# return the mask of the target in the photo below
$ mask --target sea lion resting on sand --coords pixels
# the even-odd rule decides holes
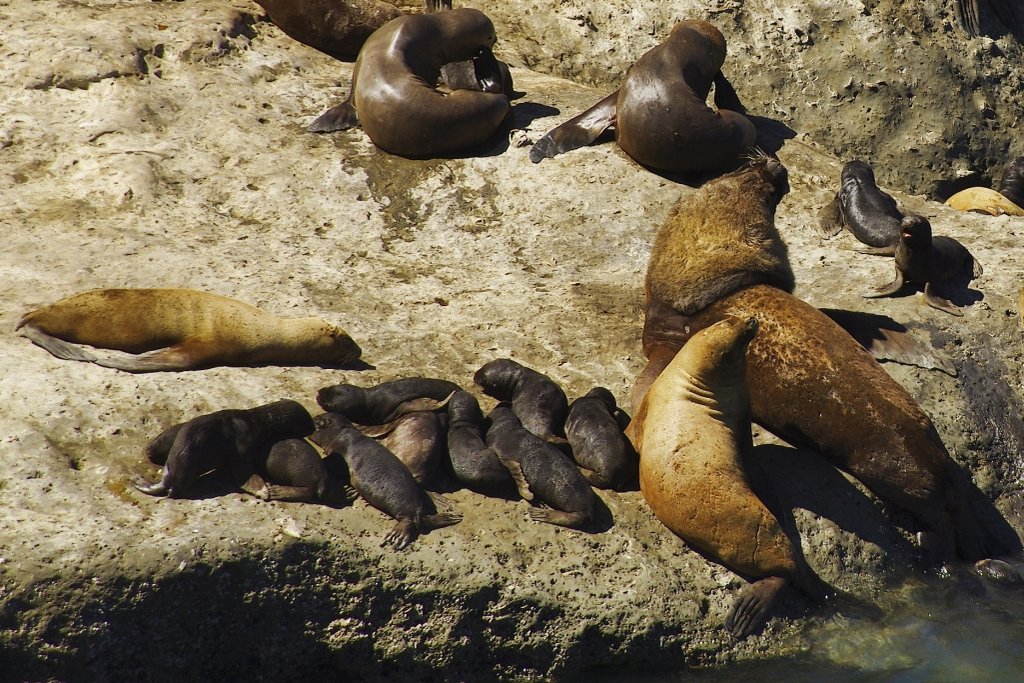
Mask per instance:
[[[786,191],[786,170],[775,160],[763,158],[734,173],[710,182],[680,201],[658,234],[647,271],[643,349],[649,361],[633,388],[638,400],[683,344],[698,331],[730,315],[757,319],[760,331],[748,347],[746,372],[753,420],[789,443],[813,448],[839,468],[853,475],[881,498],[910,512],[920,525],[922,544],[930,557],[940,561],[956,555],[971,561],[1013,550],[1005,547],[976,517],[955,474],[956,467],[927,415],[853,338],[823,313],[790,295],[792,271],[783,258],[785,250],[774,224],[775,207]],[[747,253],[758,245],[765,255],[762,262]],[[773,272],[763,271],[762,263],[774,263]],[[738,255],[726,247],[731,243],[742,248]],[[722,245],[714,250],[703,246],[709,243]]]
[[[661,171],[689,173],[720,170],[737,164],[741,156],[756,142],[757,132],[750,120],[746,118],[731,86],[720,71],[726,56],[725,38],[718,29],[705,21],[687,20],[676,23],[666,41],[645,53],[627,72],[620,88],[586,111],[550,131],[535,144],[529,154],[533,163],[590,144],[608,127],[614,126],[617,143],[629,156],[642,165]],[[711,110],[705,103],[713,83],[715,87],[715,101],[718,111]]]
[[[630,441],[625,435],[617,417],[621,413],[611,392],[603,387],[596,387],[584,396],[576,399],[570,404],[565,422],[566,438],[571,448],[573,458],[590,484],[600,488],[622,490],[636,486],[637,478],[638,456]]]
[[[508,358],[492,360],[480,367],[474,375],[474,382],[481,387],[486,394],[499,400],[510,402],[514,413],[526,429],[548,442],[558,445],[567,444],[564,435],[564,425],[568,410],[568,402],[564,391],[552,380],[545,375]]]
[[[386,381],[368,388],[343,383],[322,388],[318,391],[317,402],[325,411],[338,413],[360,425],[384,425],[406,414],[418,411],[442,409],[452,395],[461,388],[451,381],[429,378],[413,377]]]
[[[33,342],[60,359],[84,361],[131,372],[191,370],[223,365],[232,366],[346,364],[359,358],[361,349],[344,330],[319,318],[279,318],[243,302],[207,292],[185,289],[96,289],[72,296],[24,314],[17,327]],[[128,358],[99,358],[81,348],[78,343],[140,355]]]
[[[386,152],[409,157],[425,157],[453,152],[485,141],[494,133],[510,111],[509,94],[502,92],[503,74],[485,75],[478,81],[491,91],[458,89],[446,94],[436,88],[443,65],[477,59],[476,65],[483,68],[493,63],[485,58],[496,41],[494,26],[483,12],[469,7],[429,14],[399,17],[382,26],[365,43],[354,66],[351,92],[348,100],[319,116],[308,129],[314,132],[331,132],[361,125],[373,142]]]
[[[807,567],[777,520],[751,490],[742,463],[752,452],[749,398],[746,385],[744,352],[757,331],[757,319],[727,316],[691,337],[648,390],[627,431],[640,456],[640,483],[642,494],[659,520],[688,543],[752,582],[732,607],[725,626],[737,637],[745,637],[762,626],[782,587],[792,583],[819,601],[828,593],[823,583]]]

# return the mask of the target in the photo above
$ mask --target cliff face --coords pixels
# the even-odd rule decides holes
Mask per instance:
[[[672,18],[660,3],[640,13],[612,2],[596,16],[564,3],[553,12],[528,3],[492,8],[519,91],[511,130],[474,158],[409,161],[378,152],[360,131],[318,137],[304,131],[311,119],[346,95],[352,67],[303,47],[263,20],[256,4],[212,1],[72,3],[14,0],[4,4],[0,69],[0,220],[6,236],[0,254],[0,353],[5,404],[0,420],[0,679],[294,678],[315,673],[363,679],[567,676],[601,666],[712,664],[795,650],[834,613],[791,597],[763,635],[736,644],[720,626],[742,580],[690,551],[654,519],[638,492],[602,493],[608,529],[592,535],[529,522],[524,504],[453,492],[463,523],[427,534],[401,554],[379,546],[392,522],[362,502],[345,509],[261,501],[216,489],[195,500],[155,500],[133,491],[132,476],[157,477],[142,450],[164,427],[206,412],[294,398],[314,411],[317,388],[344,381],[365,385],[410,375],[440,376],[471,388],[473,371],[493,357],[510,356],[559,380],[571,398],[603,384],[624,404],[639,368],[642,284],[650,243],[673,202],[691,189],[641,169],[609,142],[531,165],[527,146],[558,122],[598,101],[625,66],[667,32]],[[841,162],[826,149],[845,153],[874,129],[873,150],[956,148],[963,157],[996,142],[974,129],[959,148],[946,126],[968,126],[953,96],[939,106],[887,99],[901,117],[941,115],[933,141],[912,142],[931,118],[905,127],[853,114],[841,132],[838,112],[868,106],[903,82],[866,74],[839,59],[836,44],[865,62],[881,57],[865,26],[912,14],[883,2],[838,26],[839,10],[813,4],[791,15],[759,20],[754,2],[692,12],[718,22],[730,38],[729,74],[768,139],[777,141],[793,187],[777,213],[803,297],[816,306],[882,312],[944,349],[959,368],[959,377],[909,367],[885,366],[926,408],[954,457],[969,468],[982,495],[1020,530],[1021,364],[1018,318],[1020,220],[960,214],[902,190],[950,176],[950,161],[899,162],[858,147],[906,209],[928,214],[937,232],[961,239],[986,266],[961,319],[918,305],[916,296],[867,301],[859,294],[891,278],[891,261],[854,254],[848,234],[822,243],[815,229],[818,211],[836,190]],[[54,358],[13,331],[24,311],[88,288],[193,287],[236,297],[282,316],[317,315],[340,323],[357,339],[371,368],[361,372],[277,367],[134,375]],[[810,563],[824,579],[854,595],[885,605],[879,589],[913,559],[905,520],[808,452],[784,447],[757,429],[760,485],[772,488]],[[905,48],[963,47],[950,61],[967,66],[971,50],[999,50],[1007,62],[1016,45],[959,38],[934,15],[900,29]],[[903,64],[918,93],[957,89],[955,73]],[[1011,70],[1003,85],[987,85],[994,120],[1009,128]],[[841,100],[803,92],[792,83],[836,90]],[[815,79],[812,53],[834,57]],[[804,121],[832,121],[833,135]],[[787,62],[792,76],[772,75]]]

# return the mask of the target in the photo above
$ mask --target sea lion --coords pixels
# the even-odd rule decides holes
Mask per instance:
[[[544,441],[523,426],[510,404],[501,403],[488,414],[491,424],[486,436],[486,443],[509,470],[520,489],[523,498],[548,505],[553,509],[532,508],[529,515],[532,520],[578,529],[594,520],[596,496],[593,490],[570,459],[554,446]]]
[[[641,493],[659,520],[690,545],[752,582],[733,604],[725,625],[738,638],[746,637],[763,625],[777,596],[788,583],[796,586],[819,602],[828,593],[821,581],[806,567],[778,521],[751,489],[742,462],[752,454],[751,422],[744,353],[758,328],[756,319],[727,316],[691,337],[650,387],[626,432],[640,455],[639,473]]]
[[[432,411],[416,411],[399,417],[391,423],[381,442],[391,452],[406,465],[416,482],[423,485],[431,480],[441,461],[445,442],[445,426],[440,416]]]
[[[780,283],[792,283],[790,265],[774,256],[785,252],[773,220],[783,172],[771,170],[778,162],[761,158],[736,174],[712,181],[680,203],[659,231],[647,270],[643,349],[649,364],[639,376],[633,395],[644,396],[643,382],[655,378],[689,337],[728,315],[759,320],[759,332],[748,347],[746,374],[753,420],[783,440],[818,451],[838,468],[850,473],[881,498],[910,512],[920,524],[924,548],[932,558],[946,559],[955,553],[970,561],[1005,553],[1003,545],[975,516],[955,475],[956,468],[930,420],[910,395],[843,329],[820,311],[793,296]],[[768,262],[775,262],[775,277],[758,269],[750,275],[761,283],[744,282],[736,273],[737,257],[756,265],[757,259],[725,248],[731,242],[736,245],[761,244]],[[709,242],[723,245],[714,251],[701,247]]]
[[[368,503],[396,520],[396,526],[384,537],[383,544],[391,544],[397,551],[405,548],[422,532],[451,525],[461,521],[461,515],[453,512],[438,512],[435,501],[415,480],[404,464],[385,447],[373,439],[362,434],[351,421],[339,414],[329,412],[316,417],[316,430],[309,439],[329,454],[336,453],[342,456],[348,466],[352,486]]]
[[[1018,216],[1024,216],[1024,209],[1009,199],[1002,193],[988,188],[980,187],[972,187],[958,192],[951,196],[945,201],[945,205],[960,211],[984,213],[995,216],[1003,215]]]
[[[516,497],[517,487],[508,470],[500,461],[492,449],[488,448],[485,441],[486,422],[477,400],[470,392],[459,391],[452,396],[447,405],[449,423],[447,437],[448,452],[453,472],[457,480],[472,490],[485,494],[508,498]]]
[[[364,388],[349,384],[341,384],[324,387],[318,391],[317,402],[325,411],[338,413],[361,425],[384,425],[408,413],[419,411],[441,409],[452,394],[460,390],[458,384],[445,380],[415,377],[388,381],[369,388]]]
[[[923,216],[907,215],[901,223],[901,235],[895,251],[896,278],[893,282],[865,295],[868,299],[895,294],[908,282],[924,284],[924,297],[927,304],[939,310],[959,316],[963,315],[959,308],[949,301],[936,295],[933,289],[945,281],[965,275],[975,278],[983,274],[982,266],[961,243],[950,237],[932,235],[931,225]]]
[[[319,318],[279,318],[241,301],[206,292],[186,289],[96,289],[68,297],[25,314],[17,325],[30,340],[60,359],[85,361],[130,372],[174,371],[199,369],[222,365],[232,366],[346,364],[359,358],[361,349],[344,330]],[[131,357],[99,358],[81,348],[78,343],[136,354]]]
[[[394,19],[377,30],[364,44],[354,67],[351,92],[348,100],[322,114],[308,128],[314,132],[329,132],[361,125],[376,146],[393,154],[409,157],[425,157],[453,152],[483,142],[492,136],[511,110],[507,93],[459,89],[446,94],[436,88],[442,66],[449,63],[471,60],[491,51],[496,39],[494,26],[485,14],[471,7],[453,10]]]
[[[605,387],[596,387],[584,396],[576,399],[570,404],[565,422],[565,433],[572,452],[572,457],[589,483],[596,487],[621,491],[636,485],[637,479],[638,456],[615,416],[618,409],[614,396]]]
[[[1018,207],[1024,207],[1024,157],[1017,157],[1009,162],[1005,165],[1003,176],[998,190],[1001,195]]]
[[[1024,8],[1018,0],[954,0],[954,7],[959,25],[969,36],[976,37],[981,35],[997,38],[1007,33],[1011,33],[1019,40],[1024,39]]]
[[[726,55],[725,38],[718,29],[705,21],[687,20],[676,23],[666,40],[640,57],[628,70],[619,89],[589,109],[550,131],[535,144],[529,154],[533,163],[591,143],[608,127],[614,126],[617,144],[632,158],[643,166],[662,171],[690,173],[721,170],[736,165],[743,154],[756,143],[757,135],[754,125],[743,115],[742,107],[721,71]],[[716,112],[704,104],[713,83],[715,87]]]
[[[360,49],[371,34],[390,20],[402,16],[403,12],[393,4],[379,0],[255,0],[267,13],[270,20],[291,38],[340,60],[350,60],[356,57]]]
[[[291,400],[283,400],[250,409],[228,409],[200,416],[164,431],[147,448],[147,455],[154,463],[162,460],[165,464],[161,481],[156,483],[135,482],[136,488],[147,495],[174,497],[185,497],[199,477],[209,471],[221,471],[227,474],[235,485],[248,491],[262,486],[262,480],[249,481],[251,477],[264,471],[267,455],[274,443],[286,439],[304,437],[313,432],[314,424],[309,414],[301,404]]]
[[[291,438],[274,443],[267,455],[264,467],[266,485],[255,494],[266,500],[322,502],[333,506],[343,506],[352,502],[358,494],[345,482],[332,475],[317,449],[306,439]]]
[[[568,411],[568,402],[564,392],[557,384],[545,375],[510,359],[497,359],[484,364],[474,375],[474,382],[481,387],[486,394],[499,400],[511,402],[512,409],[525,428],[550,443],[565,444],[564,433],[564,424]]]
[[[861,242],[872,249],[861,249],[863,253],[890,255],[894,253],[896,243],[899,239],[899,228],[903,215],[894,199],[877,187],[872,167],[865,162],[856,160],[844,164],[841,174],[840,188],[832,202],[823,209],[819,218],[819,226],[823,236],[830,237],[836,235],[845,227]]]

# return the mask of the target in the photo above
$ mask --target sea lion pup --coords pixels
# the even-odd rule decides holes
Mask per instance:
[[[643,398],[644,388],[693,334],[727,316],[758,319],[759,331],[747,350],[747,379],[753,420],[785,441],[814,449],[836,466],[854,476],[883,500],[906,510],[919,522],[926,553],[939,560],[958,554],[969,561],[1011,552],[977,519],[954,475],[955,467],[933,425],[914,399],[844,330],[822,312],[789,294],[793,275],[774,222],[775,206],[783,194],[785,172],[775,160],[759,159],[740,172],[710,182],[680,202],[658,233],[647,270],[643,350],[649,361],[634,387],[634,395]],[[773,264],[774,276],[747,250],[755,250],[759,244],[766,264]]]
[[[321,502],[334,506],[345,506],[355,499],[357,493],[343,481],[331,475],[320,453],[305,439],[292,438],[279,441],[272,446],[267,456],[264,468],[266,485],[255,494],[266,500],[305,502]]]
[[[430,481],[437,470],[443,455],[445,436],[445,426],[440,416],[432,411],[417,411],[402,416],[387,425],[385,433],[377,432],[366,434],[381,439],[381,443],[405,464],[418,484],[425,485]]]
[[[564,391],[546,375],[506,358],[493,360],[483,365],[474,375],[474,382],[481,387],[486,394],[499,400],[511,402],[512,410],[525,428],[546,441],[557,445],[565,444],[564,425],[568,410],[568,402]]]
[[[321,115],[308,129],[314,132],[329,132],[361,125],[375,145],[392,154],[409,157],[425,157],[452,152],[487,141],[510,112],[509,98],[506,93],[459,89],[445,95],[436,88],[442,65],[471,59],[483,52],[489,52],[496,41],[495,29],[489,18],[477,9],[461,8],[453,10],[394,19],[376,31],[365,43],[356,62],[349,99]]]
[[[418,411],[442,409],[452,394],[461,389],[458,385],[446,380],[414,377],[383,382],[372,387],[364,388],[349,384],[341,384],[324,387],[318,391],[317,402],[325,411],[339,413],[360,425],[384,425],[406,414]]]
[[[509,498],[517,497],[517,487],[508,470],[500,461],[492,449],[488,448],[485,440],[486,422],[477,400],[470,392],[458,391],[448,401],[448,427],[447,438],[448,452],[453,472],[457,480],[472,490],[483,494]]]
[[[372,33],[389,21],[403,15],[402,11],[393,4],[379,0],[255,0],[267,13],[270,20],[291,38],[340,60],[350,60],[356,57],[363,44]]]
[[[745,349],[758,330],[757,319],[727,316],[692,336],[650,387],[627,431],[640,456],[640,491],[656,516],[684,541],[753,583],[733,604],[725,625],[739,639],[761,628],[781,590],[790,583],[820,602],[828,594],[823,583],[805,566],[779,522],[751,490],[742,463],[752,453],[751,422],[745,375]]]
[[[742,155],[756,142],[757,133],[752,123],[742,114],[742,107],[721,71],[726,55],[725,38],[718,29],[705,21],[685,20],[676,24],[665,41],[646,53],[627,71],[620,88],[583,113],[550,131],[536,143],[529,153],[533,163],[591,143],[606,129],[614,125],[617,143],[634,161],[656,170],[688,173],[720,170],[736,165]],[[717,113],[704,104],[713,83]]]
[[[462,515],[452,512],[439,513],[433,499],[415,480],[404,464],[385,447],[373,439],[362,434],[351,421],[339,414],[329,412],[316,417],[316,430],[309,439],[328,453],[341,455],[347,464],[353,488],[371,505],[396,520],[396,525],[385,537],[382,544],[391,544],[397,551],[407,547],[418,534],[430,529],[445,527],[461,521]]]
[[[130,372],[174,371],[199,369],[222,365],[232,366],[346,364],[359,358],[361,349],[344,330],[319,318],[279,318],[241,301],[206,292],[186,289],[96,289],[68,297],[25,314],[16,327],[33,342],[60,359],[85,361]],[[138,354],[133,357],[96,358],[77,344]]]
[[[931,225],[923,216],[909,215],[901,223],[901,235],[895,251],[895,262],[896,276],[893,282],[865,295],[866,299],[891,295],[902,289],[908,282],[924,284],[924,299],[929,306],[957,316],[963,315],[960,309],[949,301],[934,294],[934,287],[950,279],[966,275],[976,278],[983,274],[982,266],[961,243],[950,237],[932,235]]]
[[[636,485],[637,481],[638,456],[615,416],[618,409],[614,396],[605,387],[595,387],[584,396],[576,399],[570,404],[565,422],[566,437],[572,451],[572,456],[584,477],[593,486],[621,491]]]
[[[841,173],[840,189],[832,202],[823,209],[819,218],[819,226],[823,236],[830,237],[836,235],[845,227],[861,242],[872,248],[858,250],[864,253],[890,255],[894,253],[896,243],[899,239],[900,223],[903,215],[894,199],[877,187],[872,167],[865,162],[856,160],[845,164]]]
[[[200,416],[164,431],[147,449],[147,456],[153,461],[163,460],[165,464],[161,482],[150,484],[135,482],[136,488],[147,495],[174,497],[185,497],[199,477],[209,471],[224,471],[235,485],[248,491],[254,486],[260,487],[263,481],[249,482],[252,475],[260,473],[272,445],[281,440],[308,436],[314,429],[312,418],[302,405],[292,400],[282,400],[250,409],[228,409]],[[170,433],[174,436],[167,445]]]
[[[958,22],[963,30],[970,36],[975,37],[983,35],[997,38],[1009,32],[1019,39],[1024,39],[1024,8],[1018,0],[954,0],[954,7]]]
[[[1017,157],[1009,162],[1005,165],[1003,176],[998,190],[1001,195],[1018,207],[1024,207],[1024,157]]]
[[[509,403],[501,403],[488,414],[491,424],[486,436],[486,443],[509,470],[518,487],[523,498],[548,505],[553,509],[531,508],[529,515],[532,520],[578,529],[583,527],[594,519],[596,495],[573,462],[556,447],[542,440],[523,426]]]

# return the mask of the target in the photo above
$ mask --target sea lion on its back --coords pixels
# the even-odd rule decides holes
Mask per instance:
[[[382,26],[364,44],[354,68],[349,99],[321,115],[309,128],[315,132],[328,132],[361,125],[375,145],[388,152],[406,157],[424,157],[452,152],[485,141],[494,133],[511,110],[507,93],[459,89],[446,94],[436,88],[443,64],[472,60],[483,51],[489,53],[496,40],[495,29],[489,18],[478,10],[469,7],[436,13],[399,17]]]
[[[168,371],[198,369],[221,365],[231,366],[345,364],[360,358],[361,349],[344,330],[319,318],[279,318],[241,301],[206,292],[186,289],[96,289],[72,296],[24,314],[17,327],[26,337],[58,358],[84,361],[132,372]],[[77,343],[139,355],[133,358],[99,358],[80,348]]]
[[[762,625],[781,590],[788,583],[793,583],[817,600],[825,596],[824,587],[803,563],[780,524],[750,488],[742,463],[752,450],[749,398],[746,385],[744,352],[757,330],[757,320],[728,316],[691,337],[651,386],[626,431],[640,455],[640,488],[656,517],[686,542],[753,583],[734,604],[725,625],[737,637],[746,637]]]
[[[665,41],[643,55],[627,72],[619,89],[583,113],[553,129],[535,144],[530,153],[531,161],[535,162],[592,143],[607,127],[614,126],[618,145],[638,163],[657,170],[688,173],[721,170],[735,165],[743,154],[756,142],[757,134],[753,124],[739,111],[743,109],[721,71],[726,55],[725,38],[717,28],[705,21],[687,20],[676,24]],[[714,83],[717,112],[704,104]]]
[[[980,524],[954,476],[955,467],[932,423],[911,396],[844,330],[823,313],[787,293],[793,271],[777,257],[785,251],[773,220],[784,174],[773,160],[755,160],[748,169],[709,183],[683,201],[660,229],[647,271],[643,347],[649,361],[634,387],[634,396],[642,399],[645,389],[693,334],[729,315],[757,319],[760,331],[748,347],[746,372],[753,420],[786,441],[815,449],[842,470],[855,476],[878,496],[910,512],[920,523],[926,548],[938,559],[954,554],[974,560],[1008,551],[987,528]],[[725,246],[731,241],[744,249],[740,252],[745,267]],[[745,252],[762,243],[763,261]],[[700,247],[701,240],[724,247],[711,250]],[[763,263],[774,263],[774,273],[763,271]]]

